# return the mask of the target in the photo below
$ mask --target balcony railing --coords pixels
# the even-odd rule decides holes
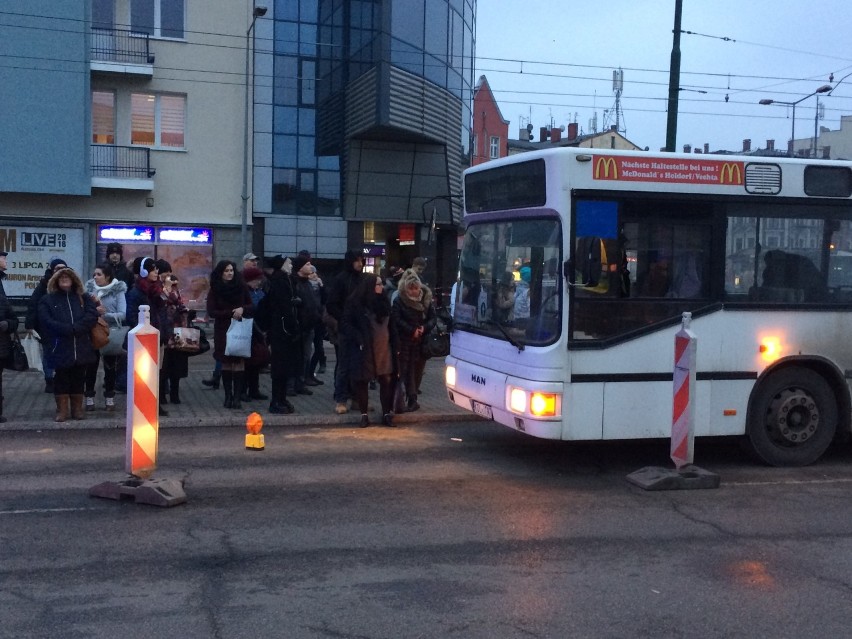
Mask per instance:
[[[135,147],[95,144],[91,144],[91,169],[93,178],[139,179],[150,180],[157,171],[150,166],[150,149],[145,147]]]
[[[154,56],[150,51],[148,34],[138,33],[127,30],[92,28],[91,55],[93,62],[100,62],[124,64],[154,65]]]

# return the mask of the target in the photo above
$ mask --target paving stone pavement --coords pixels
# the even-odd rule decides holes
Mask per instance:
[[[221,388],[217,391],[204,386],[200,381],[210,377],[215,362],[210,352],[189,359],[189,376],[181,381],[180,391],[181,405],[166,405],[169,415],[160,418],[160,427],[245,426],[246,417],[254,410],[261,415],[266,425],[332,425],[357,424],[361,417],[357,410],[341,415],[334,413],[333,388],[334,349],[326,342],[327,372],[317,377],[326,383],[311,388],[314,394],[310,396],[300,395],[289,398],[297,410],[289,416],[268,414],[268,400],[245,401],[241,410],[223,408],[224,394]],[[65,430],[126,428],[126,394],[116,394],[116,412],[105,412],[100,375],[98,380],[97,411],[86,413],[85,420],[71,420],[61,423],[54,423],[55,405],[53,395],[44,392],[44,381],[41,371],[22,372],[3,371],[4,416],[9,420],[0,425],[0,431],[61,429]],[[418,403],[422,406],[418,411],[397,415],[395,419],[399,424],[422,421],[446,421],[475,420],[482,419],[452,404],[447,397],[443,381],[443,359],[431,359],[427,363]],[[378,390],[370,391],[371,421],[380,422]],[[268,372],[260,375],[260,389],[265,395],[270,395],[270,378]]]

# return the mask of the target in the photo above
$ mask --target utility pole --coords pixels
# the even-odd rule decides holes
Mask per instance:
[[[665,151],[674,153],[676,143],[678,108],[680,64],[681,60],[680,44],[682,5],[682,0],[675,0],[675,13],[673,33],[673,44],[670,62],[670,73],[667,117],[666,144]]]

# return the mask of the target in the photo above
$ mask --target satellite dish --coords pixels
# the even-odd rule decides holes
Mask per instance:
[[[532,132],[533,128],[533,126],[530,122],[526,127],[526,129],[528,132]]]
[[[559,130],[562,132],[564,132],[566,128],[565,125],[560,125]]]

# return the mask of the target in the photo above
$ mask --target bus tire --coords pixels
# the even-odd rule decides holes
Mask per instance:
[[[775,466],[802,466],[810,464],[820,458],[830,445],[836,433],[838,417],[838,410],[836,398],[829,384],[822,376],[810,369],[798,366],[794,366],[772,373],[757,389],[749,414],[747,434],[754,452],[766,463]]]

